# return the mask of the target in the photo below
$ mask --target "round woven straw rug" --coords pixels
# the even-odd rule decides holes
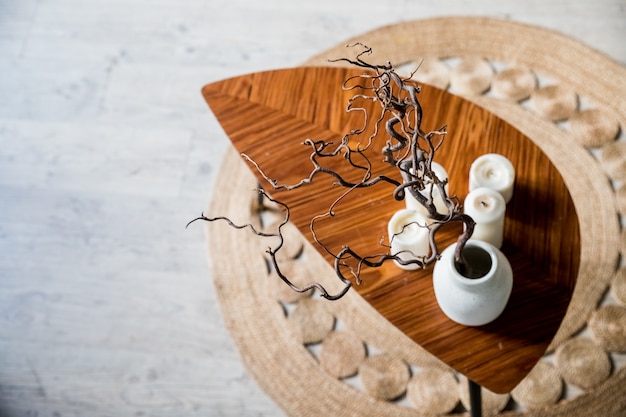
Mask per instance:
[[[537,143],[559,169],[571,193],[581,223],[583,252],[577,286],[568,313],[549,350],[527,377],[509,394],[496,394],[483,390],[484,415],[557,416],[625,416],[626,412],[626,273],[620,263],[626,240],[620,228],[626,208],[626,141],[623,132],[626,122],[626,69],[611,59],[567,37],[548,30],[507,21],[476,18],[443,18],[402,23],[367,32],[311,59],[306,65],[327,65],[327,59],[346,56],[345,45],[359,40],[374,49],[369,62],[390,62],[408,74],[420,64],[414,78],[466,97],[505,119]],[[337,302],[325,301],[315,294],[295,294],[271,272],[263,252],[270,242],[220,223],[207,224],[208,249],[224,320],[240,351],[242,360],[261,387],[291,416],[399,416],[460,414],[468,409],[467,381],[406,337],[371,308],[354,290]],[[235,221],[271,228],[277,210],[257,199],[255,179],[233,149],[225,157],[208,215],[227,215]],[[292,244],[282,260],[283,270],[292,279],[303,283],[319,281],[331,286],[335,281],[332,269],[293,227]]]

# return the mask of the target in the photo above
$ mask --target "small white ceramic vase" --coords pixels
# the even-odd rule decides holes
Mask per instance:
[[[468,326],[481,326],[494,320],[503,312],[512,291],[513,275],[511,266],[505,255],[498,249],[486,242],[469,239],[464,248],[464,256],[470,272],[460,273],[454,258],[456,243],[445,249],[433,268],[433,281],[435,296],[440,307],[444,314],[457,323]]]

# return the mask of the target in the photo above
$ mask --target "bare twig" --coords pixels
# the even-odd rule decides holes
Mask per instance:
[[[203,215],[193,220],[225,221],[235,228],[249,228],[258,236],[279,238],[279,243],[267,250],[278,276],[294,290],[300,292],[317,289],[323,298],[339,299],[351,288],[353,279],[356,283],[361,283],[361,274],[364,267],[375,268],[392,259],[401,265],[415,264],[423,268],[435,262],[440,256],[436,235],[443,225],[452,222],[462,223],[464,227],[457,240],[455,259],[459,264],[463,264],[462,251],[474,228],[474,221],[462,212],[461,206],[454,196],[449,196],[446,189],[447,179],[438,177],[432,167],[436,153],[442,147],[447,131],[446,126],[429,132],[422,130],[423,109],[418,97],[421,87],[397,74],[390,62],[380,65],[368,63],[364,58],[372,52],[370,48],[360,43],[348,46],[363,48],[354,59],[342,58],[333,61],[343,61],[367,71],[363,74],[351,77],[343,83],[343,89],[356,92],[349,100],[346,108],[346,112],[361,112],[365,115],[363,125],[345,134],[338,143],[308,138],[302,143],[311,150],[309,159],[312,165],[309,175],[292,184],[283,184],[278,179],[270,178],[259,164],[247,155],[241,154],[275,190],[292,190],[311,184],[318,175],[325,175],[334,178],[335,184],[346,189],[340,196],[330,203],[327,211],[312,217],[309,224],[314,242],[333,258],[335,273],[345,287],[336,294],[331,294],[319,282],[303,287],[295,286],[281,271],[276,255],[285,243],[281,228],[289,221],[289,209],[287,205],[273,199],[264,191],[259,191],[263,196],[283,207],[285,216],[276,233],[267,233],[256,230],[251,224],[237,225],[225,217],[208,218]],[[393,186],[392,196],[397,200],[404,200],[407,192],[425,208],[431,221],[428,225],[430,251],[428,255],[405,259],[400,258],[401,253],[360,254],[352,248],[348,242],[337,252],[325,245],[316,231],[316,223],[322,219],[334,217],[337,205],[355,190],[380,184]],[[384,162],[396,168],[400,178],[396,179],[386,175],[375,175],[367,152],[372,150],[383,125],[387,138],[379,150]],[[349,180],[340,173],[324,164],[327,159],[341,157],[346,161],[351,172],[358,174],[358,180]],[[360,103],[364,101],[379,103],[379,111],[374,114]],[[434,200],[436,194],[444,202],[445,210],[439,213]],[[366,134],[366,139],[351,145],[351,139]]]

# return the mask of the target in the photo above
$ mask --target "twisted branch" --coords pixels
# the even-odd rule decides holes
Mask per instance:
[[[342,58],[330,62],[342,61],[367,70],[364,74],[351,77],[344,81],[342,89],[356,92],[348,101],[346,112],[361,112],[365,115],[363,125],[345,134],[337,145],[330,141],[307,139],[302,143],[311,149],[309,159],[313,167],[308,176],[293,184],[283,184],[267,175],[259,164],[247,155],[241,154],[275,190],[292,190],[311,184],[319,175],[332,176],[335,185],[345,188],[344,192],[330,204],[327,211],[313,217],[309,224],[314,242],[333,258],[335,273],[344,286],[337,294],[330,294],[319,282],[302,287],[295,286],[281,271],[276,255],[284,243],[282,228],[289,220],[289,206],[273,199],[263,190],[259,191],[260,195],[281,206],[286,214],[275,233],[260,232],[250,224],[237,225],[224,216],[208,218],[203,215],[193,220],[217,221],[221,220],[238,229],[250,228],[254,234],[263,237],[278,237],[279,243],[274,247],[269,247],[267,251],[278,276],[294,290],[301,293],[316,288],[324,298],[334,300],[340,298],[351,288],[353,279],[357,284],[361,282],[361,274],[364,267],[377,268],[392,259],[401,265],[415,264],[422,269],[436,261],[440,255],[436,235],[443,225],[452,222],[462,223],[464,227],[457,240],[455,259],[458,264],[463,265],[462,251],[474,228],[474,221],[462,212],[461,206],[455,196],[449,196],[446,189],[447,179],[439,179],[432,167],[436,153],[442,145],[447,132],[446,125],[437,130],[427,132],[422,129],[423,110],[418,98],[420,87],[397,74],[390,62],[381,65],[371,64],[365,61],[364,56],[371,54],[371,48],[359,43],[349,46],[363,48],[354,59]],[[380,184],[393,186],[392,196],[397,200],[403,200],[408,192],[425,208],[431,221],[429,225],[429,255],[402,260],[399,253],[360,254],[347,243],[336,253],[323,242],[316,232],[316,223],[321,219],[334,217],[336,206],[355,190]],[[401,181],[385,175],[374,175],[371,162],[366,152],[372,149],[383,125],[387,139],[380,149],[384,161],[398,170]],[[341,157],[347,162],[350,171],[360,173],[358,180],[348,180],[338,172],[323,164],[326,159]],[[369,126],[373,129],[362,145],[350,146],[350,140],[365,133]],[[358,102],[365,100],[380,104],[378,114],[374,115]],[[435,189],[444,203],[445,211],[439,212],[434,201]]]

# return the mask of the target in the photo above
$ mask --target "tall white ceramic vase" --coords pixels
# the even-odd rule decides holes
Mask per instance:
[[[480,326],[495,320],[503,312],[511,294],[513,281],[513,275],[511,266],[505,255],[498,249],[486,242],[471,239],[465,244],[464,255],[470,272],[461,273],[454,259],[456,243],[445,249],[433,269],[433,282],[436,299],[442,311],[452,320],[460,324],[468,326]]]

